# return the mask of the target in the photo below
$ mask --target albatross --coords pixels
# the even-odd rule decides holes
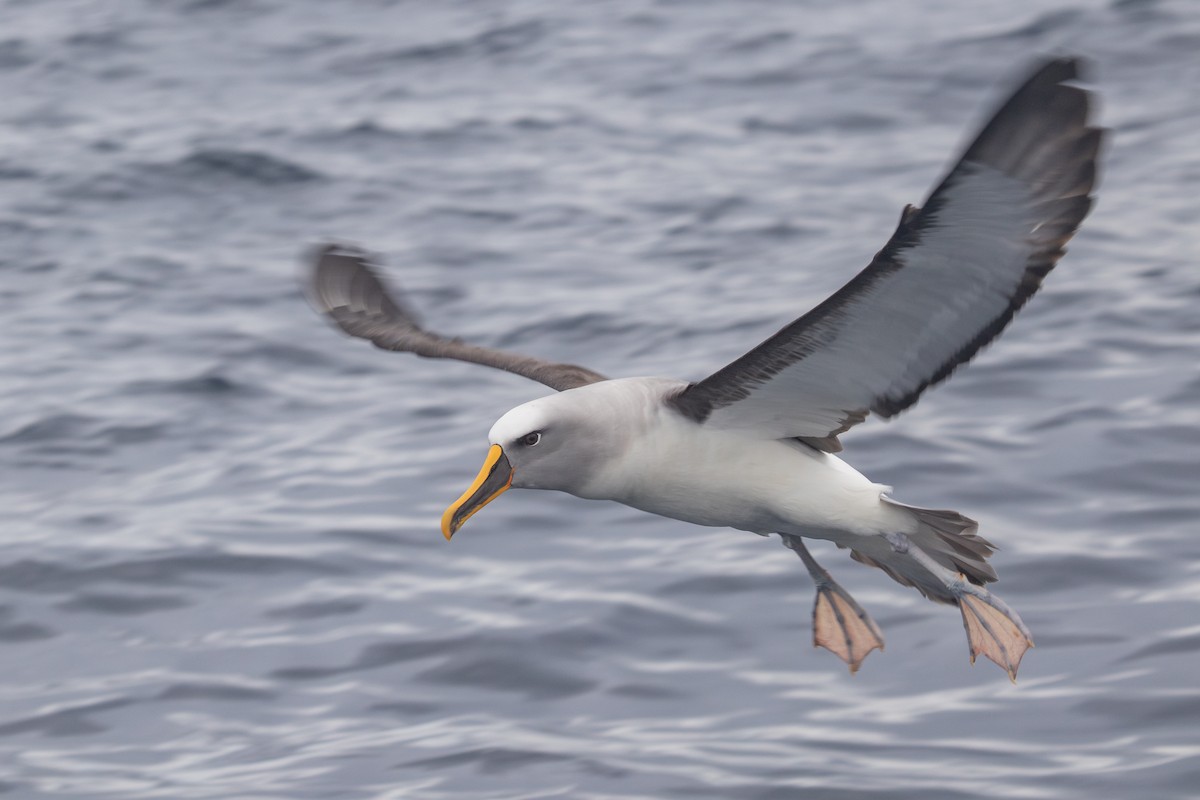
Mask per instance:
[[[512,408],[492,426],[484,465],[466,491],[445,510],[440,527],[448,540],[476,513],[511,488],[558,490],[588,499],[606,499],[677,520],[778,536],[799,556],[816,584],[812,640],[844,660],[853,674],[871,651],[885,647],[881,629],[853,597],[812,557],[803,539],[825,539],[933,601],[959,607],[972,663],[982,654],[1014,678],[1033,637],[1019,615],[986,586],[998,577],[988,561],[995,547],[977,533],[977,522],[955,511],[907,506],[839,458],[840,436],[872,414],[889,419],[913,405],[927,389],[943,381],[998,335],[1043,283],[1091,207],[1103,130],[1089,124],[1091,95],[1077,85],[1080,63],[1076,58],[1044,59],[997,109],[920,207],[905,206],[895,232],[870,263],[833,295],[730,364],[695,382],[663,377],[608,378],[589,369],[471,344],[426,330],[400,295],[388,291],[365,250],[335,243],[317,249],[307,289],[311,303],[341,330],[386,350],[472,362],[524,376],[559,392]]]

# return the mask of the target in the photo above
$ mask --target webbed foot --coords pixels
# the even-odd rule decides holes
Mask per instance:
[[[874,649],[883,650],[885,645],[882,633],[877,625],[848,592],[826,576],[826,580],[817,583],[813,615],[813,639],[815,647],[824,647],[847,663],[851,674],[856,673],[865,658]]]
[[[1023,654],[1034,644],[1031,635],[1017,613],[1007,606],[1005,602],[982,587],[967,583],[964,578],[958,596],[958,602],[967,636],[972,665],[978,655],[982,655],[991,660],[1007,672],[1014,683]]]
[[[874,649],[884,650],[884,640],[880,629],[867,613],[814,559],[800,537],[784,535],[782,539],[784,545],[796,552],[805,565],[816,585],[816,595],[813,611],[813,635],[814,647],[825,647],[848,664],[851,675],[856,673],[866,656]]]

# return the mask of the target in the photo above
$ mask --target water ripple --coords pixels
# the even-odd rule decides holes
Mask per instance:
[[[7,324],[0,327],[0,649],[0,794],[13,797],[471,800],[664,798],[960,800],[1191,799],[1200,783],[1198,449],[1196,155],[1199,12],[1184,0],[978,4],[851,5],[619,0],[611,4],[230,2],[28,3],[0,0],[9,23],[0,41],[2,286]],[[1024,615],[1036,637],[1016,687],[989,664],[970,666],[956,609],[931,604],[826,545],[815,554],[882,624],[888,644],[855,674],[811,641],[812,583],[777,540],[691,526],[551,493],[509,492],[447,544],[437,520],[477,470],[492,419],[547,390],[507,374],[385,353],[332,331],[309,311],[296,284],[299,254],[329,238],[371,246],[431,329],[622,375],[663,373],[696,380],[736,356],[839,287],[881,247],[905,202],[920,202],[967,126],[1032,55],[1044,50],[1089,55],[1114,135],[1097,207],[1060,267],[1002,340],[895,422],[870,422],[845,435],[847,460],[908,502],[963,510],[997,543],[998,591]]]

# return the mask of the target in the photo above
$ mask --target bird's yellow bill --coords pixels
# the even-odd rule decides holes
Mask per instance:
[[[492,445],[480,471],[471,485],[444,513],[441,522],[442,531],[447,541],[475,513],[508,489],[512,484],[513,472],[510,464],[500,445]]]

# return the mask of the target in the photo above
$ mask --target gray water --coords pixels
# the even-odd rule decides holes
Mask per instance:
[[[582,3],[6,0],[0,4],[0,532],[0,791],[17,798],[811,799],[1183,798],[1200,796],[1200,269],[1200,91],[1200,6],[1191,2],[651,2]],[[846,460],[908,502],[963,510],[998,544],[999,592],[1022,613],[1037,638],[1015,686],[992,664],[969,665],[959,616],[824,547],[817,555],[874,615],[889,639],[856,676],[810,642],[811,585],[798,560],[773,541],[548,493],[510,492],[446,544],[437,520],[478,469],[493,419],[546,389],[503,373],[385,353],[333,332],[306,307],[296,281],[303,250],[330,236],[376,249],[433,328],[618,374],[701,378],[839,287],[886,241],[905,202],[920,202],[968,130],[1037,53],[1089,55],[1112,138],[1098,207],[1041,293],[996,346],[896,421],[867,423],[846,436]]]

